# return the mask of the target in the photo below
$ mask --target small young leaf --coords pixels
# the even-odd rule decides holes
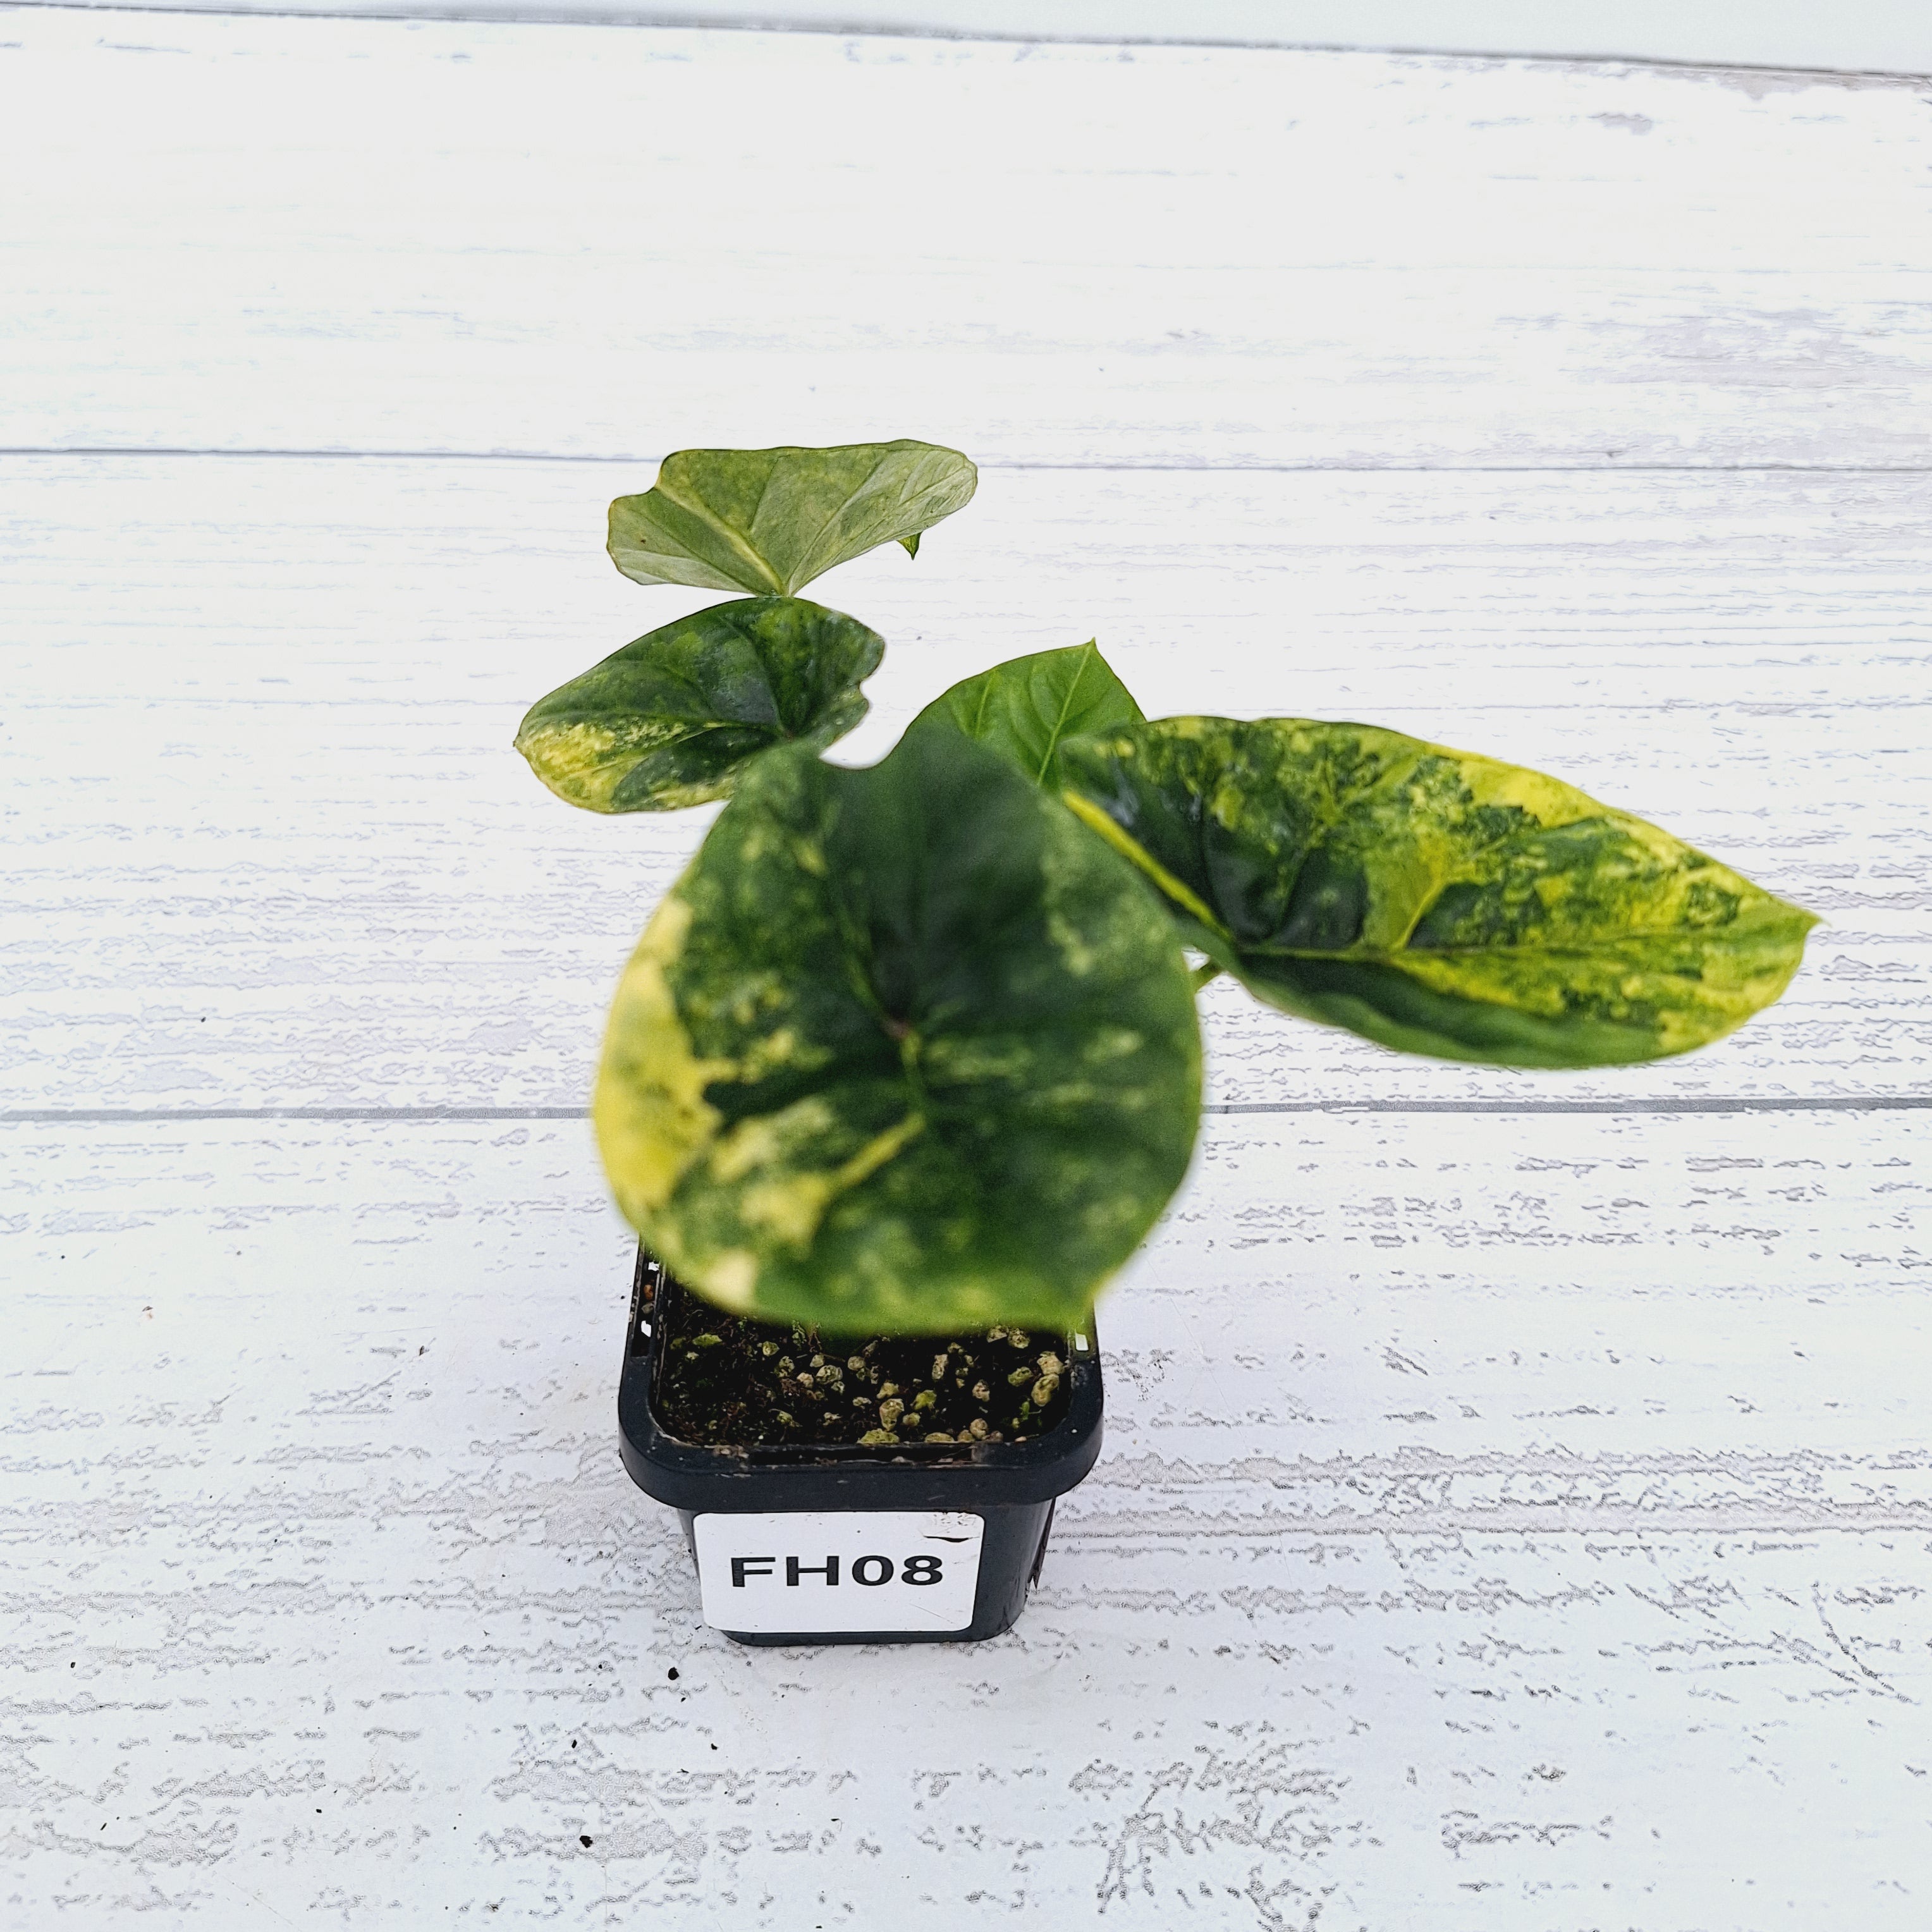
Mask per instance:
[[[848,1330],[943,1332],[997,1321],[1062,1329],[1082,1317],[1098,1287],[1130,1256],[1185,1173],[1198,1119],[1201,1050],[1186,969],[1163,913],[1126,864],[994,754],[952,733],[904,741],[878,766],[844,770],[788,750],[759,761],[646,929],[614,1000],[594,1102],[600,1144],[619,1204],[656,1253],[700,1292],[740,1311]]]
[[[914,548],[918,535],[967,503],[977,485],[975,466],[960,452],[914,440],[825,448],[683,451],[667,458],[650,491],[614,500],[610,508],[608,551],[620,571],[635,580],[762,593],[793,594],[824,572],[881,544],[897,541]]]
[[[1686,1052],[1724,1036],[1780,995],[1797,968],[1812,918],[1655,827],[1537,773],[1370,727],[1285,718],[1249,722],[1184,717],[1069,745],[1063,757],[1070,806],[1142,868],[1166,896],[1183,936],[1268,1004],[1402,1049],[1454,1059],[1528,1066],[1585,1066],[1642,1060]]]
[[[746,764],[776,746],[794,742],[819,751],[852,730],[869,708],[857,687],[880,664],[884,640],[855,620],[800,598],[774,597],[736,600],[710,608],[642,637],[539,701],[525,717],[514,742],[542,782],[569,802],[605,813],[675,808],[728,796]]]
[[[1091,640],[1084,645],[1042,652],[1008,661],[953,686],[916,717],[907,734],[954,728],[1007,757],[1033,780],[1056,795],[1061,790],[1058,748],[1068,738],[1137,724],[1143,719],[1139,706]]]

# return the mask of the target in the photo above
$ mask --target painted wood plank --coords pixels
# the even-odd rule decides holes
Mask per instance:
[[[1505,1932],[1720,1926],[1804,1932],[1847,1909],[1880,1932],[1916,1928],[1925,1912],[1924,1600],[1932,1472],[1916,1426],[1932,1339],[1922,1298],[1928,1148],[1876,1120],[1216,1122],[1190,1192],[1104,1311],[1110,1444],[1062,1512],[1041,1589],[1013,1634],[969,1651],[740,1652],[704,1629],[674,1520],[630,1488],[611,1442],[626,1256],[581,1126],[258,1124],[1,1127],[0,1206],[19,1270],[0,1388],[8,1415],[0,1588],[0,1860],[22,1923],[237,1924],[330,1911],[359,1924],[452,1918],[717,1928],[998,1921],[1031,1910],[1072,1922],[1377,1931],[1404,1922]]]
[[[0,513],[13,594],[3,880],[16,912],[2,943],[0,1106],[577,1106],[584,1096],[608,989],[648,910],[701,835],[706,814],[598,819],[551,800],[508,748],[526,705],[634,634],[705,599],[629,585],[601,556],[603,501],[650,473],[571,465],[8,458],[0,467]],[[1708,1053],[1649,1069],[1540,1077],[1406,1061],[1339,1035],[1265,1016],[1228,988],[1208,996],[1215,1091],[1233,1102],[1925,1094],[1928,1030],[1928,498],[1916,479],[1883,477],[1105,476],[989,470],[974,505],[930,538],[915,565],[896,551],[850,565],[822,588],[891,640],[871,718],[839,755],[880,756],[917,707],[955,679],[1006,656],[1096,636],[1152,711],[1358,716],[1550,770],[1660,822],[1826,916],[1805,972],[1784,1005]]]
[[[1932,128],[1913,86],[1357,54],[1051,46],[716,32],[131,15],[28,10],[9,15],[0,168],[32,189],[13,215],[4,328],[9,445],[490,449],[652,457],[685,443],[848,440],[918,416],[932,435],[1000,460],[1179,464],[1922,464],[1932,339],[1924,318]]]

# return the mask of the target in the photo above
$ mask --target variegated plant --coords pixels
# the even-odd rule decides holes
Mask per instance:
[[[929,705],[878,766],[842,770],[818,754],[859,722],[884,644],[862,624],[796,594],[824,571],[884,543],[905,546],[971,497],[976,472],[957,452],[904,441],[832,448],[686,452],[666,460],[655,488],[611,506],[610,554],[635,579],[747,592],[642,637],[533,707],[516,740],[541,779],[570,802],[610,813],[731,800],[650,921],[617,988],[596,1088],[596,1126],[616,1199],[647,1243],[689,1286],[736,1311],[852,1330],[945,1331],[996,1321],[1069,1326],[1142,1240],[1186,1172],[1200,1117],[1201,1054],[1193,988],[1225,971],[1267,1004],[1411,1052],[1512,1066],[1579,1068],[1689,1052],[1724,1036],[1782,993],[1814,919],[1653,826],[1535,772],[1360,724],[1186,717],[1150,722],[1092,644],[1012,660],[959,683]]]

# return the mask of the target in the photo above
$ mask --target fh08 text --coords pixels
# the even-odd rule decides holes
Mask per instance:
[[[878,1587],[892,1582],[896,1574],[902,1583],[915,1586],[938,1584],[943,1576],[942,1558],[930,1554],[915,1555],[898,1564],[888,1556],[867,1554],[853,1559],[844,1574],[851,1582],[863,1587]],[[796,1588],[809,1577],[828,1587],[838,1587],[842,1582],[840,1558],[829,1554],[820,1564],[805,1564],[795,1555],[783,1558],[785,1586]],[[744,1588],[750,1580],[770,1576],[776,1581],[778,1558],[770,1556],[734,1556],[730,1559],[732,1587]]]

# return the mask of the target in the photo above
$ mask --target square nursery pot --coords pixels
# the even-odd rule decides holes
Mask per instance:
[[[754,1645],[974,1641],[1000,1634],[1013,1624],[1042,1568],[1056,1498],[1082,1480],[1096,1460],[1101,1442],[1103,1390],[1093,1326],[1066,1337],[1068,1406],[1055,1427],[1026,1442],[966,1444],[702,1446],[676,1438],[661,1426],[658,1394],[672,1300],[686,1293],[657,1261],[640,1250],[619,1391],[620,1446],[626,1471],[645,1492],[679,1511],[698,1574],[705,1621],[737,1642]]]

